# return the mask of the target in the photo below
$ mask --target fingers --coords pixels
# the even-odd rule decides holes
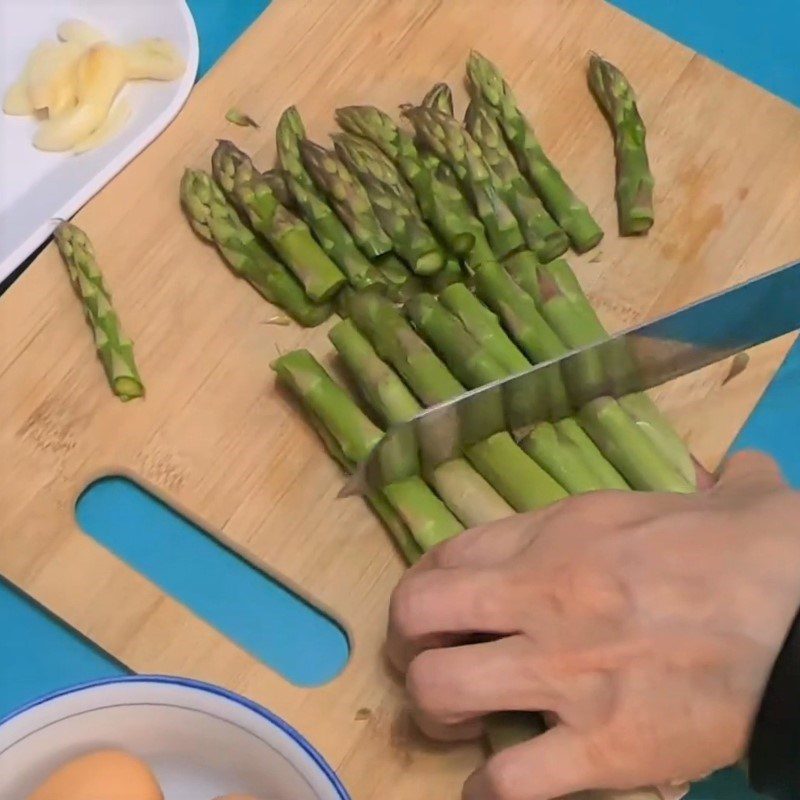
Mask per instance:
[[[457,726],[493,712],[514,710],[559,711],[561,691],[555,685],[561,681],[549,678],[546,660],[538,658],[530,641],[521,636],[511,636],[488,643],[424,651],[409,664],[406,680],[407,691],[417,718],[424,730],[436,729],[440,731],[450,726]]]
[[[716,476],[704,468],[697,459],[692,456],[692,460],[695,468],[696,482],[698,491],[707,491],[713,488],[716,483]]]
[[[717,487],[721,492],[729,490],[738,491],[744,488],[778,489],[784,487],[785,483],[779,467],[775,460],[766,454],[758,451],[743,451],[737,453],[723,463],[719,471]]]
[[[579,791],[606,785],[609,780],[591,760],[581,738],[562,724],[527,742],[510,748],[494,756],[468,779],[463,790],[463,800],[549,800]]]
[[[463,636],[478,632],[500,634],[514,633],[518,629],[513,611],[513,584],[498,571],[462,568],[410,571],[398,585],[391,598],[387,642],[387,654],[396,668],[403,670],[414,656],[423,648],[437,646],[452,640],[452,634]]]

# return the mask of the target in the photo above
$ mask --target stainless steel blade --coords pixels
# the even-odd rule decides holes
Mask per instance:
[[[530,370],[466,393],[450,401],[432,407],[404,424],[393,426],[348,481],[339,496],[359,494],[385,485],[381,468],[382,457],[394,446],[417,446],[423,471],[462,454],[464,448],[504,429],[519,437],[540,421],[556,421],[570,415],[586,403],[604,396],[616,398],[657,386],[800,328],[800,262],[795,262],[698,301],[675,312],[535,366]],[[602,368],[586,374],[587,353]],[[563,401],[564,392],[552,391],[559,382],[566,390],[567,402]],[[556,394],[562,399],[558,403],[551,400]]]

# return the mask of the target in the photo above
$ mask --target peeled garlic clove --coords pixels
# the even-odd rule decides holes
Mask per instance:
[[[24,81],[19,81],[9,87],[5,95],[3,103],[3,112],[8,115],[15,115],[24,116],[34,114],[35,110],[28,97],[27,86]]]
[[[86,50],[85,46],[74,42],[57,43],[41,52],[32,60],[27,82],[29,99],[36,110],[44,109],[60,112],[73,105],[76,100],[76,66],[81,56]]]
[[[132,110],[130,105],[125,99],[120,99],[114,104],[105,120],[88,137],[77,143],[73,149],[76,155],[98,147],[115,137],[131,116]]]
[[[72,19],[64,22],[60,24],[57,30],[57,36],[63,42],[74,42],[87,47],[106,40],[106,37],[100,31],[89,24],[80,20]]]
[[[125,82],[127,74],[127,62],[119,48],[102,43],[90,47],[79,59],[77,67],[77,103],[74,108],[61,116],[45,121],[40,127],[34,139],[34,144],[39,150],[62,151],[71,149],[95,131],[105,119],[118,92]]]
[[[183,74],[186,68],[186,63],[173,44],[167,40],[159,38],[152,38],[143,40],[123,48],[128,68],[128,79],[133,80],[150,79],[155,80],[170,81],[175,80]]]

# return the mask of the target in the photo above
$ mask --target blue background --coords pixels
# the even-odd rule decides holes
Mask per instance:
[[[618,0],[615,4],[787,100],[800,106],[800,81],[796,36],[800,28],[800,4],[795,0]],[[0,580],[0,714],[43,693],[75,682],[123,673],[124,668]],[[756,447],[769,451],[778,459],[791,482],[800,489],[800,458],[795,457],[800,443],[800,429],[796,391],[800,374],[800,345],[794,349],[739,438],[735,447]],[[199,29],[201,47],[200,74],[205,73],[266,6],[266,0],[188,0]],[[727,771],[693,789],[693,797],[729,795],[746,791],[742,777],[734,771]],[[333,636],[330,658],[342,658],[339,645]],[[83,519],[84,526],[91,527],[92,519]]]

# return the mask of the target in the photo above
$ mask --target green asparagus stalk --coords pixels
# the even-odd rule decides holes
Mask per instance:
[[[619,69],[596,54],[592,54],[589,61],[588,78],[590,87],[599,105],[609,122],[614,136],[617,165],[616,195],[619,217],[620,235],[625,236],[646,233],[654,223],[653,194],[655,182],[650,167],[646,147],[646,129],[638,110],[634,92],[629,82]]]
[[[510,375],[525,371],[531,366],[529,362],[508,336],[499,321],[497,316],[479,301],[464,284],[458,283],[443,289],[438,298],[444,306],[459,319],[464,327],[474,338],[506,371]]]
[[[376,259],[374,263],[382,278],[383,282],[382,291],[394,302],[402,304],[419,292],[424,291],[424,286],[420,278],[412,273],[402,261],[393,253],[388,253]],[[440,275],[442,271],[436,274]]]
[[[309,298],[316,301],[323,301],[334,295],[345,282],[345,277],[315,241],[305,223],[281,205],[267,183],[255,169],[249,157],[230,142],[220,141],[212,157],[213,176],[228,198],[248,219],[252,227],[268,241],[282,260],[302,283]]]
[[[432,108],[450,116],[454,116],[454,105],[452,93],[450,86],[442,81],[434,85],[422,99],[421,106],[425,108]]]
[[[300,143],[306,136],[302,120],[296,108],[291,106],[283,112],[278,124],[276,134],[277,149],[287,188],[300,212],[325,252],[347,277],[350,284],[357,289],[364,289],[374,285],[388,284],[387,276],[383,270],[372,265],[358,247],[347,229],[316,187],[302,162],[300,151]]]
[[[389,116],[375,107],[365,106],[351,106],[336,110],[336,120],[344,130],[369,140],[393,160],[414,190],[424,218],[430,223],[455,255],[469,257],[471,263],[478,263],[493,256],[482,226],[456,185],[451,183],[446,170],[441,172],[433,165],[424,161],[411,136],[397,126]]]
[[[472,336],[462,324],[459,319],[444,307],[432,294],[422,293],[411,299],[406,305],[405,310],[416,328],[438,353],[452,372],[465,387],[476,388],[503,378],[507,375],[506,371]]]
[[[61,222],[54,233],[56,244],[65,263],[74,289],[82,301],[86,319],[92,329],[97,353],[104,367],[112,392],[124,402],[144,395],[144,387],[135,362],[132,341],[124,334],[118,317],[112,305],[111,295],[106,287],[97,262],[93,246],[85,232],[69,222]]]
[[[345,133],[333,137],[336,153],[349,170],[363,186],[378,220],[390,238],[395,251],[409,264],[414,272],[421,275],[431,275],[441,270],[446,260],[446,254],[430,229],[424,221],[418,208],[413,192],[402,177],[393,162],[378,148],[368,140]]]
[[[200,237],[216,246],[219,252],[234,273],[247,281],[266,299],[282,309],[301,325],[311,327],[323,323],[333,311],[329,303],[314,303],[308,299],[296,278],[279,262],[269,252],[240,218],[212,177],[205,171],[186,169],[181,184],[181,201],[192,227]]]
[[[462,282],[469,278],[456,258],[449,257],[441,270],[428,278],[427,283],[432,292],[439,293],[449,286]]]
[[[515,216],[497,192],[491,170],[485,160],[480,148],[461,124],[454,118],[434,109],[418,107],[405,109],[404,114],[413,126],[421,142],[439,158],[449,164],[470,196],[487,233],[490,245],[497,256],[502,257],[524,246],[525,242]]]
[[[422,409],[397,374],[381,360],[366,338],[360,333],[349,319],[334,326],[328,334],[371,408],[387,425],[409,420]],[[513,510],[482,476],[461,457],[436,466],[428,477],[430,483],[448,507],[462,523],[468,527],[484,524],[514,514]]]
[[[281,170],[277,168],[261,172],[262,177],[267,183],[275,196],[280,203],[287,208],[294,211],[296,206],[294,198],[290,191],[285,178]]]
[[[300,142],[300,149],[303,161],[315,183],[325,194],[359,246],[367,255],[373,258],[392,251],[392,241],[382,227],[374,212],[366,192],[361,184],[349,171],[335,154],[319,145],[308,140]]]
[[[580,425],[575,418],[569,417],[556,422],[555,426],[560,436],[571,443],[580,450],[582,458],[605,489],[614,490],[630,490],[629,486],[623,477],[605,457]]]
[[[514,213],[526,242],[542,262],[549,261],[565,252],[569,246],[569,238],[550,215],[521,172],[506,143],[496,117],[482,100],[475,99],[469,105],[465,119],[466,128],[481,148],[483,155],[497,179],[497,188],[500,195]]]
[[[579,419],[583,427],[599,448],[634,489],[644,490],[688,493],[694,491],[694,485],[688,481],[668,462],[664,459],[651,441],[640,429],[619,403],[609,398],[601,398],[585,405],[579,412]]]
[[[470,56],[467,69],[472,94],[488,106],[495,114],[517,162],[557,223],[568,235],[576,252],[585,252],[593,248],[601,241],[603,233],[584,203],[580,201],[546,155],[530,124],[521,112],[511,90],[499,71],[488,59],[473,50]]]
[[[297,350],[279,357],[272,365],[280,382],[287,386],[319,424],[328,434],[326,441],[334,441],[341,456],[349,466],[363,460],[382,437],[382,433],[363,413],[342,388],[338,386],[307,350]],[[384,489],[383,496],[403,521],[423,550],[462,531],[463,527],[420,477],[412,477],[395,483]]]

